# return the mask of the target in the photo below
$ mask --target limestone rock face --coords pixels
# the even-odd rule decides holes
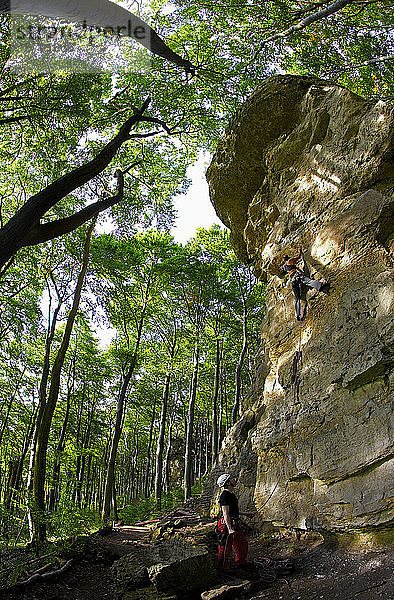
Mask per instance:
[[[263,355],[244,415],[224,441],[217,469],[239,473],[241,502],[255,504],[264,520],[289,527],[335,531],[368,531],[387,526],[393,515],[390,511],[393,478],[393,305],[393,204],[394,174],[392,152],[394,112],[386,103],[367,101],[342,88],[311,77],[279,76],[266,79],[231,120],[207,173],[212,202],[224,223],[230,228],[234,246],[241,259],[254,261],[257,275],[267,282],[265,314],[262,323]],[[301,328],[295,318],[292,290],[282,271],[283,255],[294,256],[301,245],[313,279],[331,281],[330,294],[308,292],[308,311]],[[297,383],[294,387],[295,359],[300,341],[302,354]]]

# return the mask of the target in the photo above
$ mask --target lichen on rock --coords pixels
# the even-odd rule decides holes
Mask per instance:
[[[242,475],[243,464],[254,465],[253,483],[241,488],[246,503],[254,503],[265,520],[289,527],[344,532],[386,526],[393,519],[390,509],[393,475],[393,304],[393,206],[394,172],[392,159],[394,110],[387,104],[363,99],[343,88],[315,78],[284,75],[267,78],[233,117],[207,172],[212,202],[224,224],[230,228],[234,247],[241,260],[254,261],[256,274],[267,282],[265,302],[266,310],[262,323],[263,357],[258,368],[263,380],[254,387],[262,391],[248,404],[256,418],[247,432],[236,424],[224,441],[217,469],[222,465]],[[294,358],[298,347],[299,327],[295,319],[291,289],[282,272],[283,254],[294,255],[301,245],[313,278],[331,281],[330,295],[308,293],[309,308],[301,332],[302,365],[296,399],[293,392]],[[289,451],[287,442],[292,421],[293,429]],[[266,502],[276,484],[272,497]]]

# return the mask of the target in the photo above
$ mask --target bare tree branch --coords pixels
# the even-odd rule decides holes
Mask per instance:
[[[122,170],[117,170],[115,176],[118,180],[116,192],[114,196],[98,201],[86,207],[73,215],[69,217],[42,224],[38,224],[30,230],[24,241],[24,246],[30,246],[45,242],[70,232],[74,230],[84,223],[104,210],[112,206],[123,199],[124,185],[124,176]]]
[[[64,175],[30,198],[0,230],[0,269],[20,248],[47,240],[70,231],[83,223],[93,215],[105,209],[118,201],[123,190],[122,182],[115,196],[98,202],[67,218],[40,225],[40,219],[63,198],[92,179],[107,167],[120,148],[129,138],[130,130],[143,118],[143,114],[149,106],[150,98],[147,98],[140,109],[134,111],[134,115],[123,124],[118,133],[101,151],[97,156],[85,164]],[[169,131],[168,127],[159,120],[165,130]]]
[[[6,264],[4,264],[0,271],[0,279],[1,279],[12,265],[15,259],[14,255],[13,257],[10,258]]]
[[[146,122],[158,124],[169,134],[171,134],[172,130],[168,127],[166,123],[160,119],[153,117],[145,117],[145,116],[140,118],[141,123],[142,122]]]
[[[353,64],[349,63],[342,65],[338,66],[337,71],[349,70],[356,69],[369,65],[383,63],[394,60],[394,55],[388,55],[380,57],[374,59],[368,60],[361,63]],[[322,76],[325,77],[329,75],[332,71],[331,72],[323,73]]]
[[[160,130],[156,131],[142,134],[131,134],[129,137],[129,139],[143,139],[155,136],[162,132]]]
[[[295,25],[280,33],[278,33],[263,40],[255,56],[256,59],[258,53],[266,43],[280,39],[286,38],[291,35],[291,34],[303,29],[313,23],[321,20],[343,9],[347,5],[358,1],[356,0],[338,0],[324,9],[310,15]]]
[[[392,54],[365,61],[361,63],[344,65],[343,69],[344,68],[349,69],[353,68],[357,68],[365,66],[372,64],[376,64],[382,62],[386,62],[392,60],[394,60],[394,54]]]
[[[28,115],[23,115],[25,116],[11,117],[0,119],[0,125],[14,123],[18,123],[22,121],[23,120],[28,118]]]

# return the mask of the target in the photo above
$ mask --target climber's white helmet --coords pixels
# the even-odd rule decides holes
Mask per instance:
[[[217,485],[220,487],[224,487],[224,486],[231,477],[231,474],[226,473],[221,475],[220,475],[217,480]]]

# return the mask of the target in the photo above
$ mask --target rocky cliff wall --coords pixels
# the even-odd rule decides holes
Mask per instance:
[[[393,460],[393,238],[393,109],[383,102],[366,101],[343,88],[310,77],[278,76],[266,79],[232,118],[207,173],[212,201],[221,220],[230,228],[234,247],[241,259],[254,261],[257,275],[267,282],[265,312],[262,324],[263,349],[259,358],[256,379],[239,422],[224,439],[219,462],[205,490],[216,502],[217,493],[213,480],[219,471],[234,471],[240,478],[239,496],[244,506],[256,506],[264,520],[283,526],[335,532],[376,531],[392,522]],[[327,278],[332,284],[329,295],[308,292],[309,308],[301,330],[302,361],[297,389],[294,394],[294,364],[299,341],[299,323],[295,320],[292,291],[281,271],[284,254],[294,255],[302,245],[313,278]],[[287,451],[289,429],[294,428]]]

